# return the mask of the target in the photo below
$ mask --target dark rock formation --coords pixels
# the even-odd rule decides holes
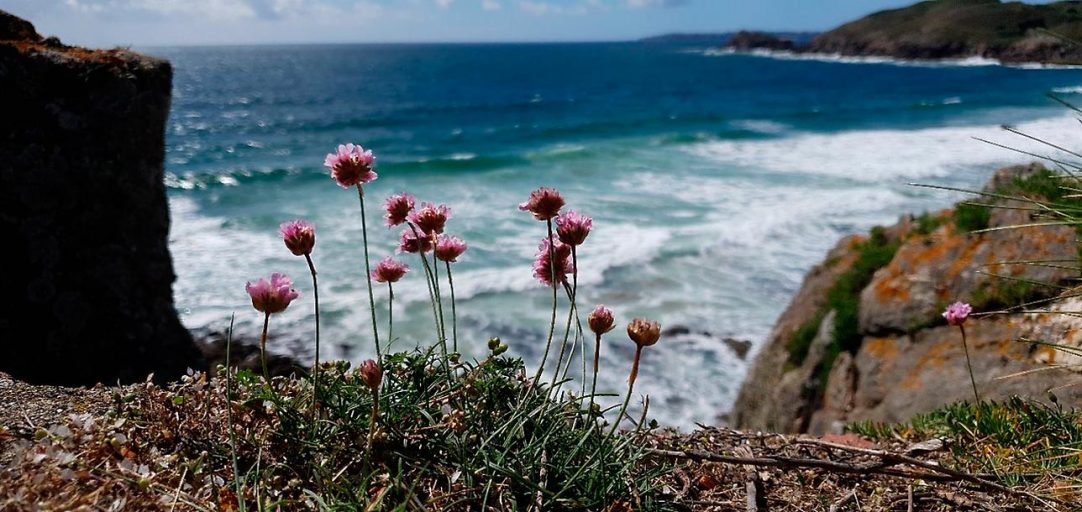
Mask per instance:
[[[159,379],[177,377],[189,367],[202,367],[202,358],[174,310],[171,286],[175,278],[167,243],[169,216],[163,180],[164,128],[169,110],[172,72],[169,63],[122,50],[94,51],[44,42],[29,23],[0,11],[0,173],[0,230],[5,234],[0,266],[5,269],[5,306],[0,309],[0,370],[32,383],[87,384],[142,380],[152,371]]]
[[[980,57],[1011,63],[1032,62],[1059,64],[1082,64],[1082,47],[1075,42],[1082,39],[1082,1],[1064,1],[1041,5],[1029,5],[1018,2],[1002,3],[998,0],[935,0],[920,2],[908,7],[877,12],[816,36],[808,42],[797,40],[795,44],[770,34],[742,32],[733,36],[724,46],[739,50],[767,49],[853,56],[891,57],[901,59],[950,59]]]
[[[727,47],[737,50],[744,51],[759,49],[763,49],[779,51],[791,51],[796,49],[796,45],[792,40],[779,37],[771,34],[759,32],[740,31],[734,35],[728,42]]]
[[[940,0],[921,2],[905,8],[880,11],[817,36],[805,50],[810,52],[862,56],[885,56],[907,59],[930,59],[984,57],[1009,62],[1082,63],[1082,47],[1051,34],[1077,40],[1082,34],[1082,6],[1077,2],[1060,2],[1044,5],[1029,5],[1018,2],[1001,3],[997,0]]]
[[[43,39],[36,31],[31,23],[1,10],[0,12],[0,40],[5,40],[38,42]]]
[[[250,370],[260,374],[262,370],[259,346],[260,332],[234,332],[230,343],[228,332],[204,328],[199,328],[192,331],[196,345],[209,366],[208,371],[211,376],[217,375],[218,367],[226,365],[227,355],[231,367]],[[280,376],[299,375],[307,372],[308,367],[292,356],[280,354],[268,354],[267,359],[268,373],[272,376]],[[279,341],[272,336],[268,343],[279,344]]]
[[[694,331],[687,326],[679,325],[665,328],[662,333],[663,337],[667,338],[680,336],[695,335],[717,339],[732,351],[741,360],[745,359],[752,346],[752,342],[747,340],[742,340],[729,337],[721,338],[707,331]]]
[[[734,427],[819,434],[836,432],[846,423],[861,420],[889,422],[907,421],[914,415],[959,400],[973,400],[959,329],[947,326],[939,314],[948,303],[959,300],[973,303],[976,311],[994,311],[1017,304],[1056,296],[1057,288],[1028,284],[1034,282],[1071,286],[1076,284],[1079,236],[1073,227],[1056,225],[976,233],[964,232],[958,211],[946,210],[916,218],[906,215],[896,225],[878,232],[882,247],[890,247],[889,259],[872,274],[869,281],[845,300],[856,308],[847,312],[831,307],[827,295],[863,260],[867,267],[865,237],[846,237],[806,276],[803,286],[781,317],[749,372],[730,417]],[[1002,399],[1014,394],[1042,400],[1053,389],[1062,405],[1082,407],[1082,358],[1075,353],[1018,341],[1024,338],[1047,341],[1075,348],[1082,347],[1082,318],[1070,315],[996,315],[972,319],[965,327],[975,378],[983,399]],[[1038,165],[1006,168],[997,172],[985,189],[1003,194],[1037,197],[1033,190],[1057,190],[1059,181]],[[1032,223],[1027,202],[1003,200],[1003,208],[990,210],[982,228]],[[856,346],[839,346],[839,318],[848,313]],[[1082,298],[1059,298],[1049,305],[1054,311],[1082,310]],[[1062,261],[1060,265],[1003,264],[999,261]],[[798,357],[793,357],[802,335],[811,339]],[[1049,363],[1075,368],[1052,370]],[[1020,377],[1008,376],[1043,368]]]

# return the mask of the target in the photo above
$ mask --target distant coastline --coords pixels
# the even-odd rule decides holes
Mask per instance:
[[[643,43],[656,43],[687,44],[716,47],[728,46],[732,38],[743,31],[731,31],[727,32],[699,33],[670,33],[642,38],[636,41]],[[797,31],[767,31],[762,33],[783,40],[790,40],[797,44],[805,45],[821,33],[810,31],[805,32]]]
[[[1010,65],[1040,64],[1045,65],[1082,65],[1082,1],[1072,0],[1040,5],[1030,5],[1017,2],[1001,3],[997,0],[942,0],[920,2],[908,7],[877,12],[820,34],[805,32],[762,32],[746,31],[711,34],[670,34],[643,39],[644,42],[698,43],[740,52],[787,52],[793,55],[825,57],[854,57],[916,61],[985,61]]]

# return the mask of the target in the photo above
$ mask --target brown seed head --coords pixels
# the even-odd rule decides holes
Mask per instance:
[[[640,318],[636,318],[629,323],[627,329],[628,335],[637,345],[644,346],[651,346],[657,343],[660,338],[661,332],[660,324],[658,322]]]

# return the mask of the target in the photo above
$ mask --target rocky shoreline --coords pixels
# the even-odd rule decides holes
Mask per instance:
[[[1079,278],[1077,264],[1052,265],[1005,263],[1027,260],[1078,261],[1078,235],[1072,226],[1044,226],[970,234],[974,230],[1032,223],[1025,201],[999,200],[999,208],[987,209],[964,204],[937,212],[903,216],[895,225],[842,239],[805,277],[804,283],[778,321],[750,369],[730,417],[734,427],[781,432],[838,433],[846,424],[858,421],[897,423],[934,408],[972,397],[960,333],[938,316],[945,305],[957,300],[971,302],[979,312],[996,312],[1024,303],[1045,300],[1038,307],[1054,312],[1079,310],[1079,298],[1054,299]],[[1040,344],[1020,340],[1045,340],[1073,347],[1082,346],[1082,322],[1075,316],[1048,313],[1038,315],[994,314],[977,319],[967,329],[974,370],[983,399],[1001,400],[1013,396],[1050,400],[1069,407],[1082,407],[1082,374],[1077,372],[1078,357]],[[1041,198],[1040,192],[1059,189],[1053,174],[1037,164],[1000,169],[985,187],[986,192]],[[1050,369],[1053,364],[1075,364],[1075,368]]]

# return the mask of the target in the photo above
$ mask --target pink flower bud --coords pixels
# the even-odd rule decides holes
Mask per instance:
[[[438,234],[443,233],[446,221],[451,218],[450,209],[445,205],[441,205],[437,206],[429,203],[422,203],[421,208],[412,212],[408,215],[408,219],[416,226],[418,230],[425,234]]]
[[[370,359],[363,362],[358,369],[362,380],[371,390],[377,390],[381,384],[383,372],[379,365],[373,360]]]
[[[459,237],[444,235],[440,235],[437,240],[434,251],[435,257],[441,261],[450,262],[456,262],[458,257],[462,255],[467,249],[466,245]]]
[[[602,335],[610,331],[614,328],[614,318],[613,311],[603,305],[599,304],[591,312],[588,317],[588,324],[590,329],[597,335]]]
[[[961,302],[955,302],[947,307],[942,315],[947,321],[950,326],[958,326],[964,324],[968,317],[972,312],[972,308],[969,304]]]
[[[409,214],[413,211],[415,203],[415,197],[404,193],[392,195],[386,200],[384,207],[386,212],[385,216],[385,222],[388,227],[399,225],[407,220]]]
[[[393,283],[399,280],[409,271],[409,267],[405,264],[394,260],[389,256],[381,260],[371,272],[370,276],[372,280],[382,283]]]
[[[529,199],[525,202],[519,205],[519,210],[531,212],[537,220],[549,220],[557,216],[561,208],[565,205],[565,201],[556,189],[541,187],[531,193]]]
[[[584,216],[572,210],[555,218],[555,222],[557,226],[557,233],[560,240],[566,244],[573,246],[581,245],[585,240],[589,234],[592,228],[592,218]]]
[[[574,272],[574,267],[571,257],[571,247],[557,240],[550,249],[550,243],[548,238],[543,238],[539,247],[533,267],[533,275],[537,280],[548,287],[567,282],[567,275]]]
[[[433,248],[432,238],[430,236],[423,234],[418,238],[418,237],[411,228],[405,228],[400,235],[400,245],[397,252],[406,252],[410,253],[425,252],[431,251]]]
[[[296,256],[302,256],[311,254],[315,241],[315,229],[314,225],[307,221],[303,220],[295,220],[280,224],[280,232],[287,248]]]

